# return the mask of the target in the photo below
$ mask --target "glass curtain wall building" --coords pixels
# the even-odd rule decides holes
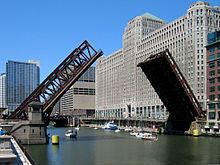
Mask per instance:
[[[27,96],[29,96],[34,89],[39,85],[40,81],[40,73],[39,62],[33,61],[26,62],[8,61],[6,64],[6,101],[8,108],[8,113],[10,113],[16,109],[24,100]]]

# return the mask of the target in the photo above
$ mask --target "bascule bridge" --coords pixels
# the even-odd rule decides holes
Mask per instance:
[[[166,50],[154,55],[152,55],[144,61],[138,64],[138,65],[143,71],[163,103],[166,107],[169,113],[168,122],[167,120],[165,131],[169,134],[181,134],[189,130],[191,123],[196,120],[205,116],[200,106],[200,105],[187,82],[167,48]]]
[[[103,53],[101,50],[97,51],[85,40],[82,44],[71,53],[68,56],[33,92],[20,104],[20,106],[7,118],[15,120],[17,119],[21,121],[10,130],[11,134],[16,136],[21,142],[30,144],[37,143],[45,143],[47,135],[46,130],[46,124],[48,121],[51,113],[54,106],[57,102],[65,93],[80,77],[99,57],[103,55]]]

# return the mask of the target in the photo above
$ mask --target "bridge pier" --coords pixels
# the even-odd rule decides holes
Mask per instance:
[[[23,144],[46,144],[48,141],[47,132],[47,128],[45,123],[43,122],[42,117],[42,104],[39,102],[32,102],[29,104],[28,111],[29,120],[22,121],[22,120],[17,124],[13,126],[12,130],[10,131],[13,136]]]

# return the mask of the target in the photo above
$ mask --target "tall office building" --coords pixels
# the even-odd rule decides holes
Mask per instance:
[[[10,113],[15,110],[34,89],[39,85],[40,81],[40,74],[39,63],[35,61],[23,62],[12,61],[8,61],[6,64],[6,102],[8,107],[9,113]]]
[[[209,123],[213,123],[217,125],[217,124],[220,120],[220,31],[216,31],[208,34],[208,45],[206,46],[207,50],[207,101],[208,105],[207,112],[207,118],[209,122]]]
[[[95,113],[95,69],[94,67],[90,67],[79,79],[79,80],[75,82],[73,86],[67,91],[61,99],[60,102],[60,110],[61,114],[65,115],[82,116],[93,116]]]
[[[4,73],[3,72],[0,76],[0,108],[6,108],[6,86],[5,88],[6,82],[6,74]]]
[[[168,48],[188,82],[203,109],[206,109],[206,55],[207,33],[220,29],[220,7],[214,7],[205,2],[198,1],[198,2],[192,4],[186,12],[186,14],[170,23],[166,24],[160,19],[149,14],[138,16],[129,21],[125,29],[123,36],[123,48],[106,58],[100,58],[96,67],[96,116],[105,117],[124,117],[165,118],[167,115],[165,108],[163,104],[145,76],[141,69],[137,67],[137,64],[143,61],[148,57]]]

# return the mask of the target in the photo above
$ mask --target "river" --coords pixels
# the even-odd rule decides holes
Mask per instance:
[[[220,164],[220,138],[208,137],[195,137],[185,136],[163,135],[159,135],[157,142],[141,140],[131,136],[126,132],[114,133],[116,132],[105,131],[101,129],[95,130],[91,128],[81,127],[78,136],[77,140],[70,139],[65,137],[63,133],[70,128],[56,128],[52,127],[47,129],[50,135],[58,134],[60,137],[60,145],[52,145],[50,140],[50,144],[46,145],[35,145],[25,146],[28,151],[37,164],[42,165],[149,165],[165,165],[169,164],[178,165],[182,164],[187,165],[216,164]]]

